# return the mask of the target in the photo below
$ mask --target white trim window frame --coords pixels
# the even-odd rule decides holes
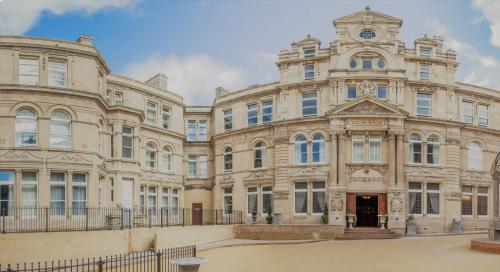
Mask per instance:
[[[419,134],[412,133],[409,137],[409,149],[408,153],[409,159],[408,157],[408,162],[414,164],[421,164],[422,162],[422,148],[423,144],[422,142],[422,138]]]
[[[67,63],[65,60],[57,59],[53,59],[49,58],[47,70],[48,70],[48,85],[50,86],[61,87],[66,87],[67,85]]]
[[[222,205],[223,209],[223,213],[224,215],[228,215],[233,213],[233,188],[231,187],[223,187],[222,189],[223,197],[223,201]]]
[[[117,90],[114,94],[113,99],[113,104],[115,105],[119,105],[119,106],[123,105],[124,100],[123,96],[123,92],[118,92]]]
[[[21,56],[18,63],[18,83],[28,85],[39,85],[39,79],[40,61],[38,57],[28,57],[30,56],[25,57]]]
[[[440,163],[440,142],[439,138],[435,135],[432,135],[427,138],[426,145],[426,163],[432,165],[439,165]]]
[[[423,183],[419,182],[409,182],[409,187],[408,192],[409,196],[408,207],[408,213],[417,216],[422,216],[423,214],[423,191],[422,189]],[[411,194],[414,194],[415,202],[411,208],[412,196]],[[416,213],[416,212],[420,211],[420,213]]]
[[[233,128],[233,120],[232,109],[228,109],[223,111],[223,117],[224,127],[224,131],[231,131]]]
[[[441,210],[440,206],[440,184],[438,183],[426,183],[426,212],[427,216],[432,217],[439,217],[440,215]]]
[[[37,146],[38,142],[38,118],[36,112],[31,109],[27,108],[21,108],[16,111],[16,122],[15,126],[16,140],[16,146],[20,147]]]
[[[302,96],[302,115],[303,117],[312,116],[317,116],[318,112],[318,101],[317,92],[311,92],[307,93],[303,93]]]
[[[233,152],[232,147],[225,147],[223,151],[223,168],[224,172],[231,172],[233,169]]]
[[[304,181],[299,181],[301,182],[295,182],[294,185],[294,215],[306,215],[308,212],[308,205],[309,207],[308,198],[308,183]]]
[[[122,126],[122,148],[121,152],[122,158],[127,159],[132,159],[133,157],[133,134],[134,132],[133,127]],[[113,135],[113,134],[114,133],[110,134]]]
[[[258,125],[259,122],[258,117],[259,114],[258,105],[257,103],[249,103],[251,104],[247,104],[247,124],[249,127],[252,126]]]
[[[313,135],[312,140],[312,163],[318,163],[316,164],[324,163],[325,161],[325,139],[324,135],[320,133],[317,133]]]
[[[73,173],[72,178],[72,216],[85,216],[85,209],[87,205],[87,174],[83,173]]]
[[[257,142],[253,147],[253,154],[252,163],[253,169],[261,169],[266,168],[266,158],[267,154],[266,149],[266,144],[263,142]]]
[[[171,127],[171,108],[167,106],[163,105],[161,110],[162,114],[162,127],[165,129],[170,129]]]
[[[382,140],[382,135],[376,134],[378,135],[370,135],[368,136],[369,146],[368,144],[369,150],[369,162],[372,163],[380,163],[383,161]]]
[[[365,135],[357,134],[353,134],[352,137],[352,162],[355,163],[364,163],[365,161]]]
[[[162,150],[162,151],[161,170],[168,173],[172,171],[172,157],[173,157],[171,148],[167,146],[164,146]]]
[[[425,64],[421,63],[419,65],[419,75],[420,75],[419,79],[422,80],[428,81],[431,80],[431,67],[433,67],[429,64]]]
[[[197,140],[197,124],[196,120],[188,120],[187,129],[187,141],[188,141],[192,142]]]
[[[145,163],[146,169],[152,170],[156,169],[157,163],[157,149],[155,144],[151,143],[147,143],[146,145],[145,156]]]
[[[38,173],[35,171],[21,171],[21,204],[22,208],[21,215],[23,219],[33,218],[37,218],[38,194]]]
[[[66,197],[67,199],[66,192],[66,179],[67,175],[63,172],[58,172],[50,172],[50,200],[51,216],[65,216],[66,212]]]
[[[304,48],[303,50],[303,54],[304,58],[308,58],[315,57],[316,53],[316,52],[315,48]]]
[[[207,178],[208,176],[208,156],[206,155],[199,155],[197,156],[198,164],[198,174],[199,178]]]
[[[464,123],[469,124],[473,124],[474,122],[474,103],[470,101],[463,100],[462,103],[462,119]]]
[[[315,78],[315,65],[313,64],[305,64],[304,67],[304,80],[314,80]]]
[[[206,141],[208,140],[207,129],[207,120],[198,120],[198,133],[197,140],[200,141]]]
[[[52,147],[65,148],[69,148],[71,145],[71,120],[69,116],[66,112],[62,111],[55,111],[51,113],[50,128],[50,146]]]
[[[303,135],[301,134],[296,136],[294,140],[295,158],[295,163],[296,165],[300,165],[307,164],[308,160],[308,149],[307,138]]]
[[[262,121],[263,124],[267,124],[272,122],[273,120],[273,104],[272,100],[266,100],[268,101],[264,101],[261,103],[262,109],[261,115]]]
[[[156,217],[157,213],[157,203],[158,205],[157,198],[157,187],[155,186],[148,186],[148,190],[147,195],[148,197],[147,202],[148,212],[148,216],[155,217]]]
[[[197,165],[197,156],[195,155],[188,155],[188,177],[193,178],[195,178],[197,175],[198,166]]]
[[[432,50],[431,48],[421,47],[419,49],[419,56],[425,58],[431,58],[432,56]]]
[[[478,126],[487,127],[489,126],[489,106],[485,104],[480,104],[479,102],[478,107]]]
[[[430,117],[432,116],[432,94],[428,93],[420,92],[418,92],[416,96],[416,114],[417,116]]]
[[[146,104],[146,122],[147,124],[156,125],[157,123],[157,107],[158,107],[157,103],[151,102],[152,101],[147,101]]]
[[[261,214],[263,215],[267,215],[270,211],[272,214],[273,210],[273,190],[272,186],[268,185],[263,185],[261,188],[261,195],[262,193],[261,202]]]
[[[250,186],[246,188],[247,198],[246,196],[246,201],[247,215],[252,215],[253,212],[258,213],[259,208],[258,201],[258,187],[256,186]]]

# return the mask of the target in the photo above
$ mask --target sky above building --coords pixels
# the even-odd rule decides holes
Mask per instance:
[[[371,9],[402,19],[401,38],[408,48],[413,48],[413,41],[424,35],[441,35],[445,40],[445,50],[449,48],[456,50],[460,64],[456,80],[500,90],[500,0],[388,0],[300,1],[295,0],[245,1],[215,0],[205,1],[119,0],[0,0],[0,35],[23,35],[74,41],[81,33],[95,37],[94,44],[101,52],[114,73],[144,81],[157,72],[164,72],[168,77],[168,85],[170,90],[183,96],[188,105],[209,105],[213,101],[215,87],[220,86],[230,90],[242,89],[250,85],[267,83],[279,80],[279,73],[275,64],[279,50],[289,48],[291,43],[303,39],[308,33],[320,39],[324,48],[336,37],[332,20],[361,10],[369,5]]]

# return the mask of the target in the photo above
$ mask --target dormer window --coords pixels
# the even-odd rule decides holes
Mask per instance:
[[[313,48],[309,48],[311,49],[304,49],[304,58],[308,58],[316,56],[315,55],[315,49]]]
[[[429,48],[420,48],[420,52],[419,53],[420,57],[430,58],[432,55],[432,50]]]
[[[374,31],[370,30],[364,30],[359,33],[359,36],[364,39],[371,39],[375,38],[376,34]]]

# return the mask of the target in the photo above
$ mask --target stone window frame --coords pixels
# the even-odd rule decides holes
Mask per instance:
[[[471,196],[471,204],[472,215],[466,215],[462,214],[462,207],[461,210],[461,217],[467,219],[467,221],[470,221],[478,219],[485,219],[489,218],[492,212],[492,207],[490,203],[492,195],[491,196],[492,192],[490,184],[482,184],[484,183],[479,184],[468,182],[461,184],[461,196],[466,195]],[[487,196],[487,215],[478,215],[478,196]],[[487,194],[479,193],[479,187],[485,187],[489,190]],[[464,192],[463,187],[471,187],[473,191],[469,192]],[[462,206],[462,201],[461,204]]]
[[[328,182],[323,178],[318,178],[311,177],[307,178],[297,178],[291,181],[290,181],[293,192],[291,207],[293,210],[293,217],[300,217],[319,216],[323,214],[323,211],[315,213],[313,211],[313,192],[322,191],[325,193],[325,205],[327,202]],[[306,213],[297,213],[295,207],[295,193],[298,191],[294,188],[296,183],[306,183],[307,189],[299,189],[298,193],[299,192],[306,192]],[[313,183],[320,182],[324,183],[324,189],[313,189]]]

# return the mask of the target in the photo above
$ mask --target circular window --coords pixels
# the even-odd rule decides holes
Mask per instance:
[[[376,34],[374,31],[370,30],[364,30],[360,32],[359,36],[364,39],[370,39],[375,38]]]
[[[357,63],[356,60],[351,60],[350,64],[350,68],[354,69],[355,68],[357,67]]]
[[[378,67],[381,69],[385,68],[385,61],[381,59],[381,60],[378,61]]]

